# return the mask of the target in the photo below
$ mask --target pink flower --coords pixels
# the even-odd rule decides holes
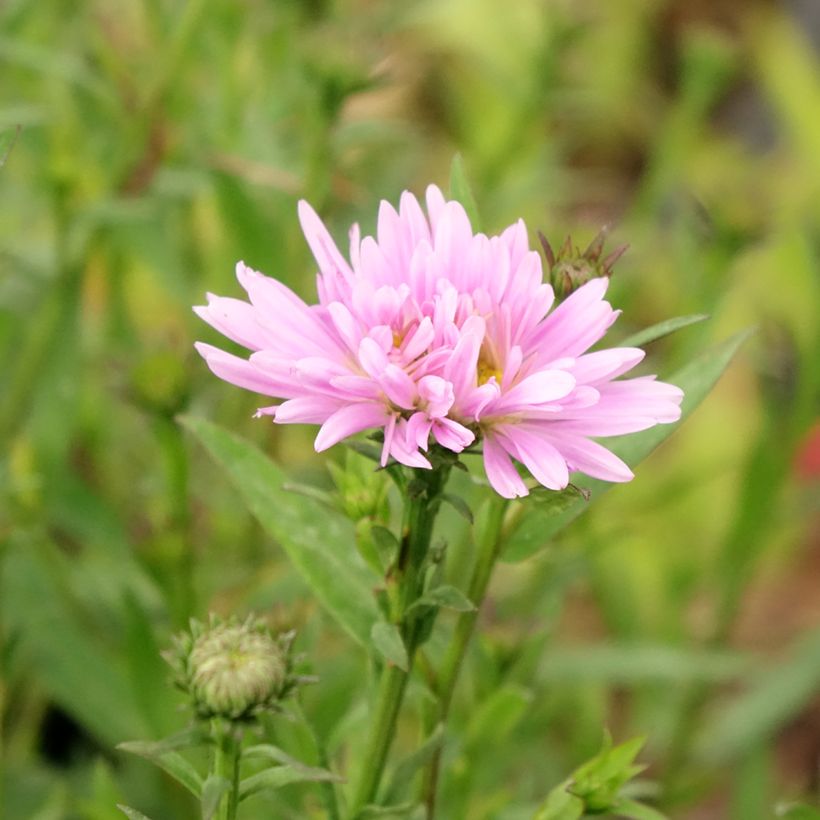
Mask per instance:
[[[634,432],[679,419],[682,391],[651,376],[615,381],[644,357],[638,348],[614,348],[588,353],[619,315],[604,299],[608,279],[593,279],[553,310],[553,288],[544,283],[540,256],[529,249],[525,226],[521,220],[497,236],[474,234],[464,209],[430,185],[426,195],[427,217],[415,197],[405,191],[398,212],[385,201],[380,206],[377,236],[361,239],[357,225],[350,230],[350,263],[342,256],[320,219],[305,201],[298,203],[301,225],[319,268],[317,283],[319,304],[309,306],[285,286],[238,263],[237,275],[251,302],[208,295],[208,306],[194,309],[207,323],[252,352],[247,360],[200,342],[196,346],[214,373],[230,383],[283,401],[257,411],[279,422],[320,424],[315,446],[318,452],[364,430],[383,430],[382,464],[391,457],[408,466],[430,468],[425,453],[432,442],[457,453],[481,438],[487,477],[497,492],[506,497],[524,496],[529,492],[512,460],[522,463],[536,480],[552,490],[566,487],[572,469],[609,481],[628,481],[633,476],[626,464],[591,438]]]

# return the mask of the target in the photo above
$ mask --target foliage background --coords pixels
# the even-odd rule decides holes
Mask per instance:
[[[246,512],[225,478],[173,421],[179,411],[211,418],[255,440],[302,482],[330,483],[308,430],[276,428],[251,418],[256,399],[213,378],[192,350],[193,339],[217,340],[189,310],[209,291],[238,296],[232,265],[240,258],[311,297],[314,269],[294,216],[297,198],[310,199],[342,242],[351,220],[373,228],[377,199],[446,182],[451,155],[462,152],[487,229],[500,229],[520,215],[558,243],[569,230],[581,245],[606,222],[631,246],[609,293],[624,313],[613,338],[678,313],[708,313],[712,318],[651,346],[651,365],[668,374],[709,342],[748,325],[758,327],[741,356],[696,416],[643,466],[632,485],[615,489],[547,549],[499,568],[459,695],[445,797],[447,818],[528,818],[540,797],[599,746],[604,723],[618,739],[645,732],[650,776],[665,786],[663,803],[674,817],[763,819],[785,799],[816,799],[820,737],[819,477],[820,473],[820,35],[811,2],[640,0],[441,0],[408,4],[358,0],[6,0],[0,7],[0,129],[23,128],[0,174],[0,580],[2,817],[114,819],[123,800],[158,818],[194,816],[186,796],[147,765],[113,751],[121,740],[156,737],[185,724],[157,652],[192,613],[264,611],[281,625],[295,625],[322,683],[304,696],[304,710],[342,768],[348,742],[366,718],[359,697],[364,656],[324,617],[277,547]],[[295,818],[322,815],[309,789],[293,786],[258,800],[256,813]],[[281,744],[310,755],[311,741],[301,729],[279,726]]]

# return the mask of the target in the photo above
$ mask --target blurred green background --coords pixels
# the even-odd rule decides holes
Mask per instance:
[[[431,0],[417,4],[349,0],[5,0],[0,6],[0,139],[21,131],[0,175],[0,749],[2,818],[117,818],[116,802],[130,803],[158,820],[196,816],[187,795],[147,764],[114,751],[118,741],[158,737],[186,724],[157,653],[192,613],[259,611],[296,628],[321,682],[304,695],[304,710],[338,770],[346,766],[346,740],[364,726],[363,656],[322,613],[275,544],[257,526],[219,470],[173,420],[180,411],[210,418],[256,441],[301,481],[328,485],[324,461],[312,452],[313,429],[279,428],[251,418],[258,398],[216,380],[192,350],[193,340],[221,341],[190,312],[207,291],[239,296],[232,269],[239,258],[313,298],[315,270],[295,219],[297,198],[309,198],[343,246],[352,220],[372,230],[379,199],[446,182],[453,153],[461,152],[488,231],[523,217],[559,244],[568,231],[582,245],[606,222],[631,249],[619,264],[609,296],[624,312],[612,339],[676,314],[709,313],[711,319],[650,346],[650,372],[670,373],[707,344],[747,325],[758,329],[717,389],[679,433],[554,544],[499,568],[458,696],[442,804],[443,818],[526,819],[547,790],[599,747],[603,724],[618,738],[646,733],[645,762],[671,817],[769,819],[782,802],[817,799],[820,748],[820,87],[818,4],[730,0]],[[311,789],[292,786],[248,804],[248,816],[322,817]],[[308,756],[313,742],[303,727],[279,723],[277,743]]]

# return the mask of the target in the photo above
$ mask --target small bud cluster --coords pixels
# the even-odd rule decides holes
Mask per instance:
[[[627,249],[629,245],[623,245],[618,247],[602,259],[603,250],[609,229],[603,227],[584,251],[573,245],[571,237],[567,236],[564,242],[556,253],[543,233],[539,231],[538,236],[548,267],[548,277],[558,299],[562,300],[591,279],[611,276],[613,267]]]
[[[208,626],[192,619],[189,631],[174,637],[173,648],[164,655],[174,671],[176,685],[191,697],[193,709],[199,718],[221,717],[234,721],[250,720],[262,711],[277,711],[279,702],[303,679],[293,676],[291,650],[294,632],[274,636],[262,620],[249,616],[244,622],[234,618],[223,621],[212,615]]]

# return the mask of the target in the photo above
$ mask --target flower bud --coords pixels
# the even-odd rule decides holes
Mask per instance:
[[[290,646],[294,633],[274,637],[262,620],[250,617],[243,622],[233,619],[224,622],[212,617],[208,626],[192,620],[191,631],[175,638],[175,648],[165,656],[176,673],[176,684],[191,696],[195,713],[201,718],[222,717],[233,721],[250,719],[261,711],[276,709],[279,701],[291,690],[297,681],[291,677]]]
[[[572,243],[571,237],[567,237],[556,254],[544,234],[539,231],[538,235],[548,267],[548,279],[555,292],[557,299],[562,300],[591,279],[611,276],[613,267],[627,249],[627,245],[620,246],[602,259],[603,249],[609,229],[603,227],[583,252]]]

